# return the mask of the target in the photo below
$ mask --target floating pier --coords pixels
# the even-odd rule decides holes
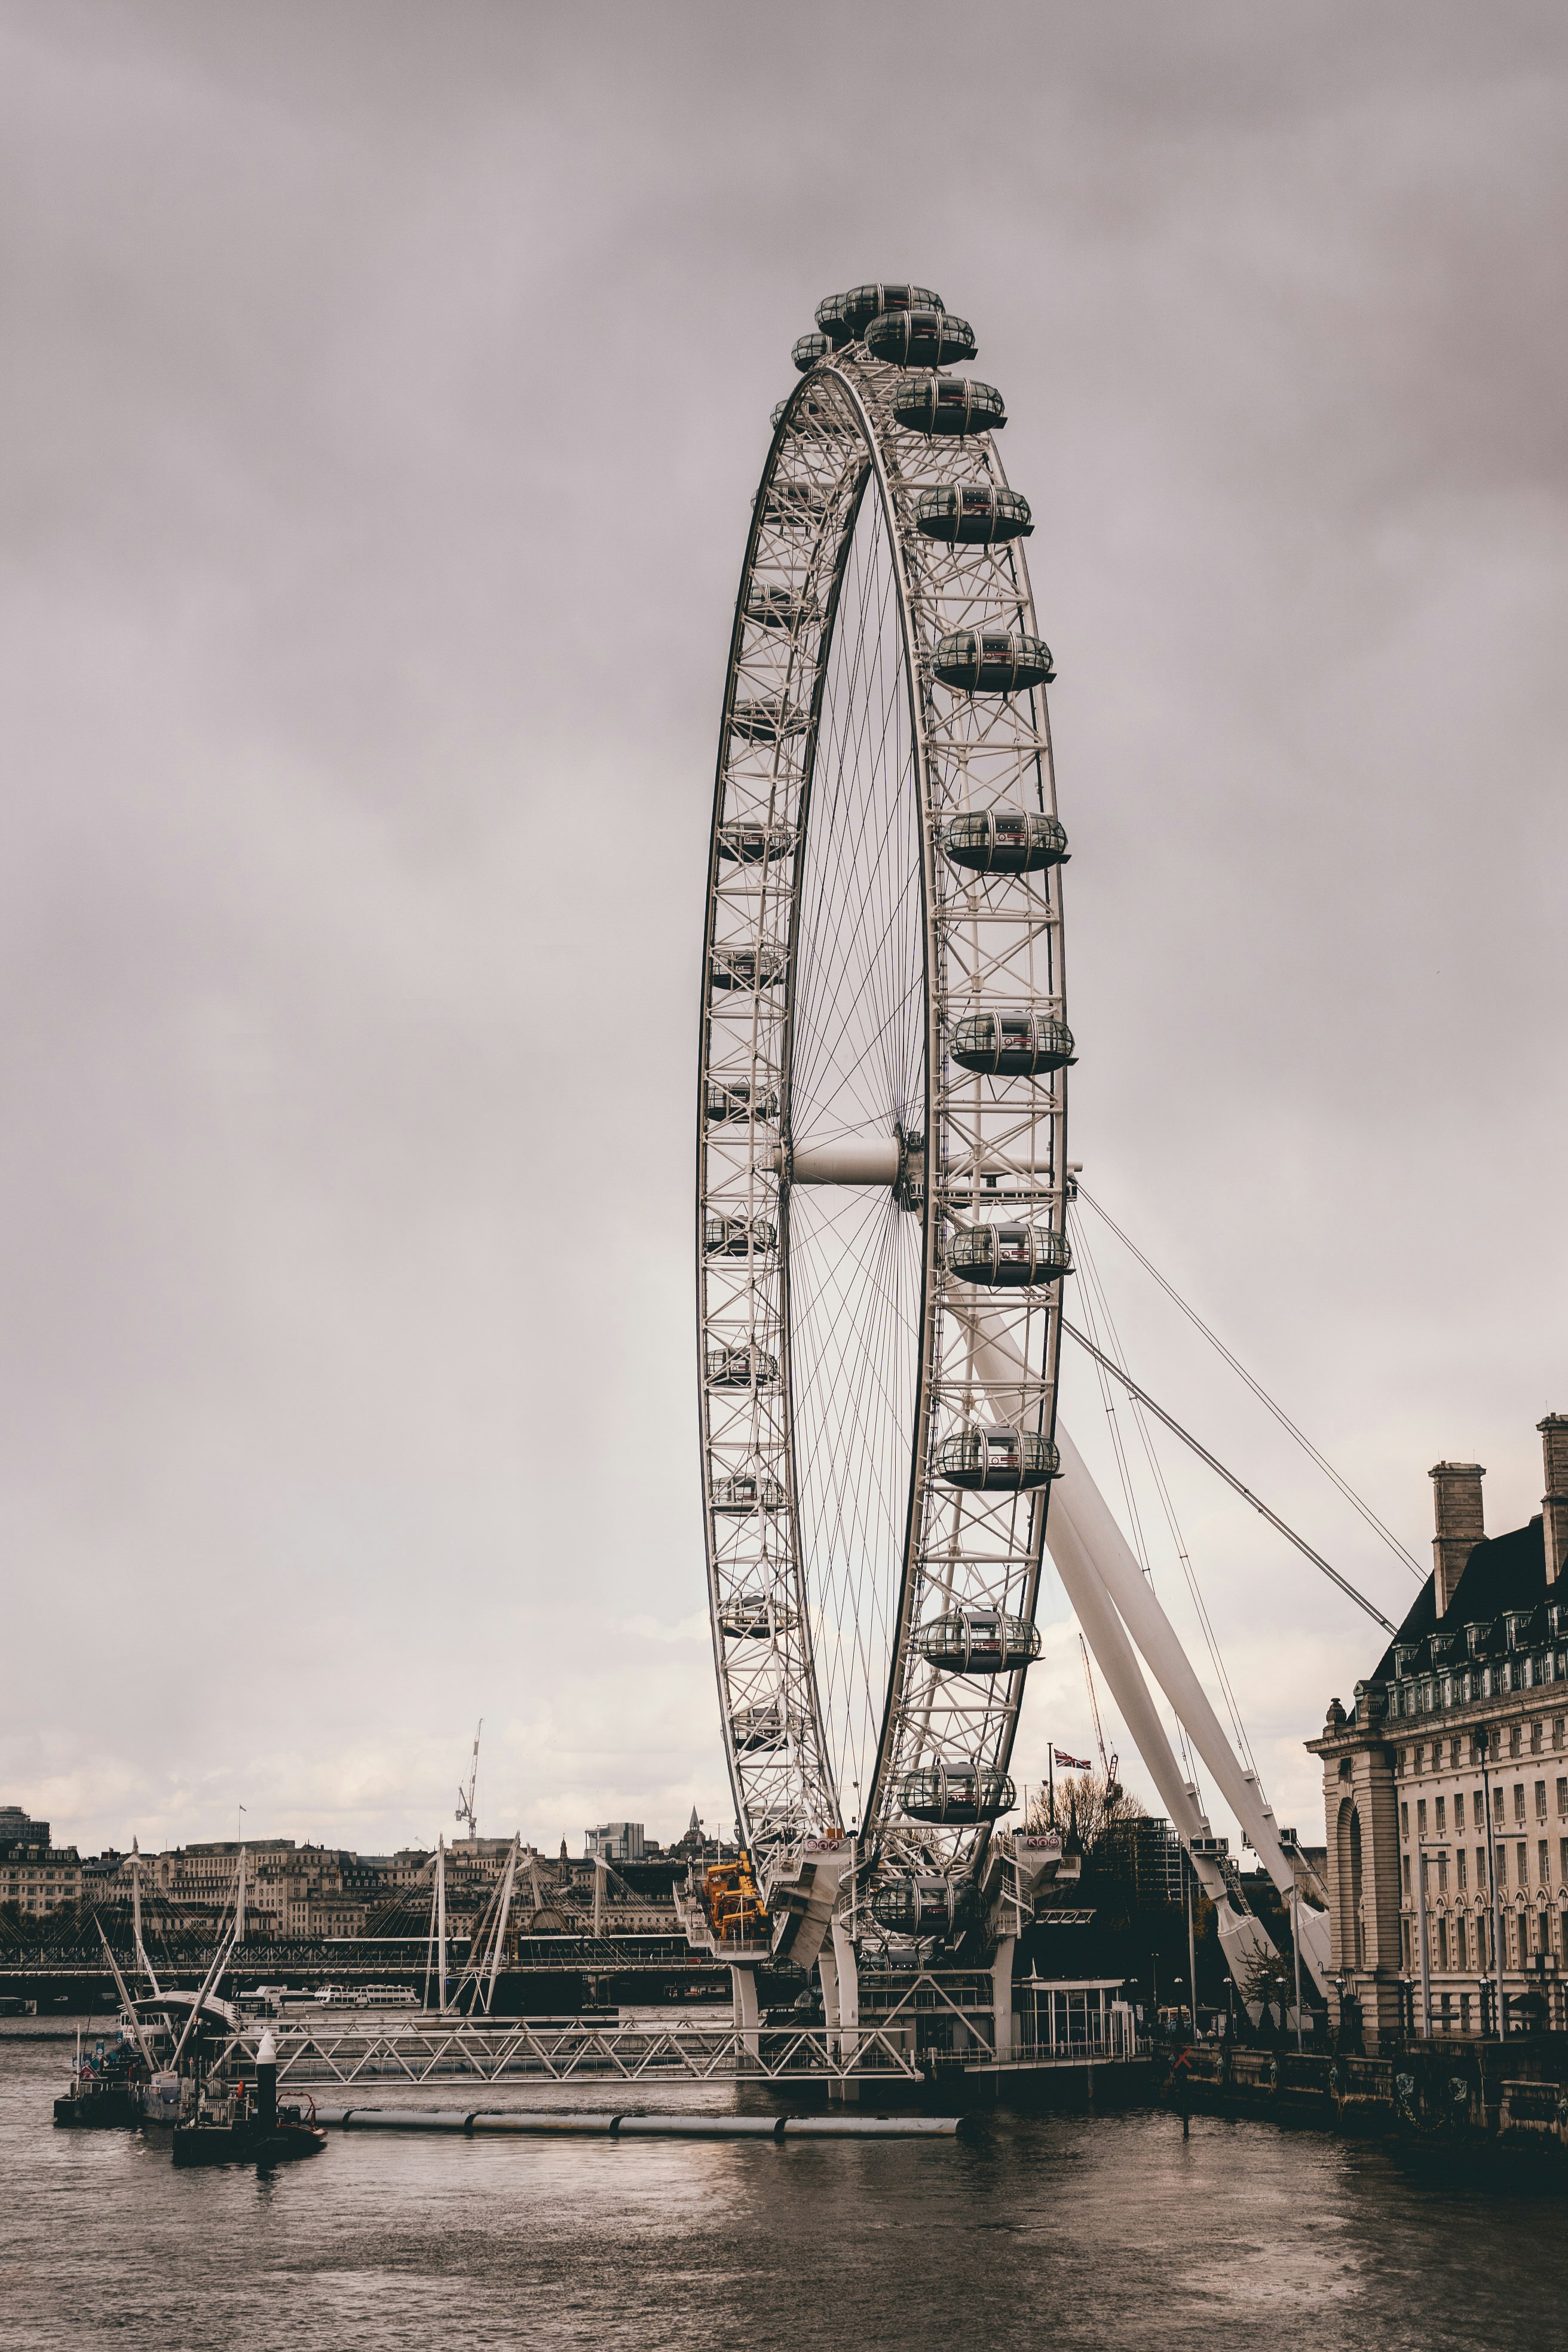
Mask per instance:
[[[314,2117],[320,2125],[351,2130],[456,2133],[467,2136],[511,2135],[568,2136],[620,2138],[660,2137],[771,2140],[774,2142],[805,2138],[952,2138],[958,2133],[959,2118],[914,2116],[739,2116],[546,2109],[416,2109],[316,2105]]]

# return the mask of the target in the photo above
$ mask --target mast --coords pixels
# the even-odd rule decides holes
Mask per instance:
[[[132,1864],[132,1918],[133,1926],[133,1956],[138,1970],[145,1973],[153,1994],[158,1995],[161,1990],[144,1945],[142,1925],[141,1872],[142,1866],[138,1838],[133,1836]]]
[[[438,1841],[435,1895],[436,1900],[438,1985],[438,2011],[445,2014],[447,2005],[447,1900],[445,1837],[443,1832]]]
[[[484,2006],[487,2016],[490,2011],[510,1917],[519,1857],[521,1832],[515,1833],[506,1869],[499,1917],[494,1933]]]

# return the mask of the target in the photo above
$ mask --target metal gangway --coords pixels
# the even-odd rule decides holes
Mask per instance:
[[[404,2084],[496,2084],[501,2082],[715,2084],[815,2083],[827,2087],[867,2083],[920,2084],[926,2077],[910,2032],[868,2025],[849,2033],[816,2026],[759,2027],[689,2021],[616,2023],[577,2020],[458,2018],[435,2012],[417,2018],[385,2019],[362,2013],[337,2019],[248,2019],[227,2035],[214,2051],[214,2068],[229,2078],[253,2070],[263,2033],[270,2033],[277,2052],[278,2078],[303,2087],[395,2083]]]

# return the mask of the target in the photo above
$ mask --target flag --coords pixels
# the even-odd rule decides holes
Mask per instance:
[[[1078,1759],[1058,1748],[1054,1750],[1054,1759],[1056,1767],[1072,1770],[1088,1771],[1092,1769],[1092,1760]]]

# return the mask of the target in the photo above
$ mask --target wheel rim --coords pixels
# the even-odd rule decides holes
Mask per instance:
[[[703,1461],[715,1654],[737,1817],[763,1877],[810,1839],[857,1830],[868,1859],[961,1875],[976,1865],[991,1830],[968,1804],[932,1822],[929,1791],[982,1774],[988,1801],[1005,1782],[1025,1673],[955,1674],[932,1663],[917,1638],[922,1622],[986,1610],[1033,1625],[1048,1487],[961,1488],[941,1476],[943,1444],[993,1422],[1048,1445],[1054,1423],[1059,1279],[1016,1286],[1019,1264],[1055,1275],[1065,1229],[1066,1066],[1028,1050],[978,1073],[948,1056],[960,1020],[1065,1024],[1058,863],[1005,871],[1016,825],[973,813],[1024,810],[1033,840],[1058,838],[1044,689],[983,694],[938,680],[936,646],[962,628],[1039,639],[1019,538],[948,542],[920,525],[941,509],[1018,520],[990,434],[929,436],[895,423],[893,399],[912,375],[852,344],[818,358],[781,411],[755,505],[731,639],[710,860],[698,1167]],[[1000,1229],[966,1255],[989,1269],[981,1284],[949,1270],[951,1235],[976,1223]],[[969,812],[959,856],[943,855],[948,824]],[[1023,1253],[999,1232],[1012,1221],[1030,1235]],[[711,1375],[743,1354],[746,1381]],[[902,1801],[920,1774],[921,1818]],[[984,836],[987,871],[963,844]],[[742,1513],[737,1491],[770,1498]]]

